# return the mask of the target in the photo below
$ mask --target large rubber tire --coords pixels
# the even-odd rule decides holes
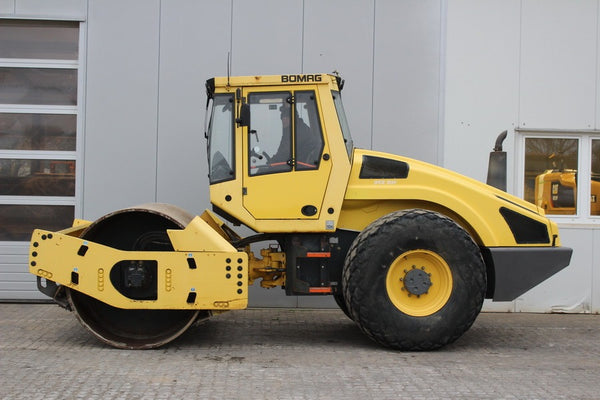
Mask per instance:
[[[333,294],[333,297],[335,301],[338,306],[348,318],[352,319],[352,315],[350,313],[346,304],[345,297],[344,299],[343,293],[336,293],[338,294]]]
[[[451,219],[436,212],[415,209],[394,212],[378,219],[357,236],[348,253],[344,267],[342,283],[347,307],[352,318],[369,337],[382,345],[399,350],[432,350],[453,342],[469,329],[481,310],[486,290],[485,266],[479,248],[467,232]]]

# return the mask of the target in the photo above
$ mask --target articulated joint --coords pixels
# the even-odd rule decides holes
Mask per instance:
[[[277,248],[272,248],[262,249],[260,252],[263,259],[257,259],[247,246],[246,251],[249,256],[249,284],[252,285],[255,279],[261,278],[260,286],[264,288],[272,288],[278,286],[283,286],[285,283],[285,253],[277,251]]]

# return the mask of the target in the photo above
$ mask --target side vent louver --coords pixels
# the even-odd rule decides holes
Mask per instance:
[[[359,176],[360,179],[405,179],[408,177],[409,169],[409,165],[405,162],[386,158],[364,155],[363,157],[362,164]]]
[[[546,244],[550,242],[550,240],[546,225],[507,208],[503,207],[499,209],[502,216],[503,216],[513,234],[515,241],[519,244]]]

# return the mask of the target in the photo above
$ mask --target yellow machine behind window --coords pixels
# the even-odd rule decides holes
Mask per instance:
[[[575,215],[577,212],[577,171],[573,170],[548,170],[536,177],[535,184],[535,198],[536,204],[548,214],[569,215]],[[592,173],[590,203],[590,215],[600,215],[600,203],[598,199],[600,196],[600,177]]]

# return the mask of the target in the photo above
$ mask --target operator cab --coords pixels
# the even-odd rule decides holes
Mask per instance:
[[[206,137],[208,149],[209,179],[211,186],[211,202],[218,213],[230,220],[241,222],[251,227],[256,226],[256,221],[313,220],[320,222],[305,230],[334,230],[349,174],[352,143],[340,95],[340,79],[330,75],[283,75],[262,77],[237,77],[234,83],[218,77],[207,81],[208,96]],[[334,178],[343,185],[344,189],[330,188]],[[272,230],[287,229],[282,225]]]

